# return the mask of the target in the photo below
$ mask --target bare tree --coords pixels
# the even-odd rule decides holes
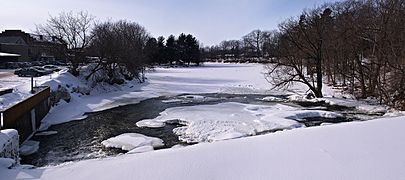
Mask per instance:
[[[245,52],[250,52],[253,57],[255,57],[259,58],[263,56],[263,47],[266,40],[270,38],[271,34],[270,32],[258,30],[255,30],[246,35],[242,38],[244,45],[245,48]]]
[[[269,57],[274,63],[267,66],[268,70],[267,79],[277,87],[286,87],[295,82],[303,83],[318,97],[322,97],[322,82],[324,81],[334,86],[339,86],[345,91],[352,94],[357,98],[374,98],[385,104],[402,109],[405,109],[405,10],[405,0],[346,0],[331,4],[327,3],[320,7],[305,11],[299,18],[292,18],[281,24],[278,32],[271,32],[269,36],[262,35],[262,31],[256,30],[243,37],[241,54],[245,57]],[[225,54],[229,53],[230,45],[229,41],[223,41],[220,46],[214,46],[210,48],[207,57],[218,58],[220,53]]]
[[[241,41],[237,40],[224,40],[226,41],[222,41],[219,46],[220,46],[221,50],[222,58],[224,59],[228,58],[232,58],[236,59],[239,58],[242,52],[241,48]]]
[[[299,82],[303,83],[309,87],[316,97],[322,97],[322,64],[324,60],[326,35],[331,17],[331,10],[327,8],[321,14],[319,9],[309,12],[310,13],[305,12],[300,16],[299,20],[290,20],[279,26],[283,35],[280,37],[280,41],[277,65],[270,67],[268,74],[270,82],[274,83],[276,87],[287,86],[294,82]],[[283,68],[286,70],[279,70],[279,68]],[[283,75],[279,73],[283,71]]]
[[[115,83],[120,76],[124,76],[126,79],[135,77],[141,82],[145,81],[144,71],[146,66],[150,63],[153,63],[148,60],[148,54],[145,54],[145,47],[149,39],[150,40],[157,41],[150,37],[145,28],[138,24],[133,22],[121,21],[115,22],[107,22],[96,25],[92,33],[94,37],[91,43],[91,47],[97,54],[101,60],[97,66],[93,70],[93,72],[86,77],[87,79],[95,75],[97,71],[102,71],[102,77],[94,77],[99,79],[99,81],[106,81],[110,83]]]
[[[91,41],[92,37],[90,32],[92,28],[95,17],[84,11],[81,11],[77,13],[69,12],[63,12],[56,16],[50,16],[47,23],[43,25],[37,25],[37,31],[40,33],[59,38],[67,43],[68,50],[65,55],[67,59],[71,61],[72,65],[71,70],[72,74],[79,75],[77,70],[79,63],[85,59],[84,55],[84,51]]]

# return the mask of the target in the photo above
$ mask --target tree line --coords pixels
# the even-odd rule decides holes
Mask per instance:
[[[273,37],[277,34],[276,31],[270,31],[254,30],[247,34],[238,40],[223,40],[220,44],[202,48],[202,54],[204,61],[214,61],[237,62],[266,62],[270,60],[270,58],[274,56],[273,52],[275,47],[273,42],[275,38]]]
[[[401,109],[405,110],[405,0],[347,0],[334,3],[328,3],[316,8],[305,10],[300,16],[291,18],[280,24],[278,30],[268,31],[255,30],[238,40],[222,41],[219,45],[205,48],[207,53],[203,56],[208,59],[231,59],[239,61],[245,61],[250,58],[258,58],[265,62],[272,62],[267,67],[267,80],[277,87],[285,87],[297,82],[306,84],[313,95],[317,97],[322,97],[322,82],[338,87],[358,98],[374,98],[380,102]]]
[[[165,42],[165,38],[161,35],[157,40],[153,38],[148,41],[147,47],[150,47],[151,54],[151,58],[156,60],[155,62],[159,64],[167,64],[172,65],[173,62],[177,64],[182,65],[193,63],[197,65],[201,64],[200,50],[200,46],[198,40],[194,36],[190,34],[186,35],[182,32],[177,38],[173,35],[170,35]]]
[[[174,63],[183,65],[200,64],[200,49],[198,40],[191,34],[186,35],[183,33],[176,38],[174,35],[170,35],[167,40],[161,36],[156,39],[149,34],[145,28],[137,23],[124,20],[100,22],[95,23],[95,17],[85,12],[80,12],[76,13],[70,12],[64,12],[56,16],[51,16],[46,24],[37,26],[38,33],[56,37],[64,41],[67,46],[67,50],[61,52],[71,64],[70,70],[73,75],[79,75],[79,65],[88,62],[90,56],[91,66],[91,71],[84,75],[86,80],[92,79],[95,82],[122,83],[125,79],[129,80],[136,78],[141,82],[145,81],[145,68],[157,65],[168,64],[170,65]]]

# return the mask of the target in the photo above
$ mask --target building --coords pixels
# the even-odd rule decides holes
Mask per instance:
[[[14,54],[18,54],[19,56],[18,61],[41,61],[63,60],[67,48],[66,43],[62,40],[55,37],[26,33],[20,30],[4,30],[0,35],[0,52]]]
[[[16,54],[15,54],[0,52],[0,68],[2,68],[6,67],[6,64],[12,62],[18,62],[18,60],[20,57],[20,55]]]

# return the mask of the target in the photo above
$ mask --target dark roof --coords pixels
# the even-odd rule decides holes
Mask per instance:
[[[27,44],[39,42],[44,42],[61,44],[65,44],[64,41],[54,36],[50,36],[42,35],[31,33],[25,33],[24,31],[18,30],[6,30],[1,33],[0,34],[0,43],[7,43],[22,44],[22,43],[18,41],[21,41],[21,39],[17,37],[21,37]]]
[[[3,44],[14,44],[12,45],[19,44],[24,44],[24,45],[26,44],[25,40],[21,37],[15,36],[2,36],[4,37],[0,37],[0,43]]]

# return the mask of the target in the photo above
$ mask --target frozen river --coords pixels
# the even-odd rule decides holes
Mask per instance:
[[[52,126],[47,130],[59,132],[57,134],[45,136],[34,136],[33,140],[40,142],[40,150],[36,153],[22,158],[22,163],[32,164],[37,166],[54,165],[59,164],[64,162],[118,155],[126,152],[119,149],[105,147],[100,143],[104,140],[125,133],[139,133],[148,136],[160,138],[164,141],[164,146],[159,148],[170,148],[176,145],[190,145],[199,142],[188,142],[179,140],[179,135],[174,133],[173,129],[185,126],[185,124],[173,123],[166,123],[165,126],[157,128],[139,127],[135,124],[144,119],[153,119],[157,117],[166,110],[172,108],[197,107],[203,105],[217,105],[225,103],[238,103],[251,105],[255,107],[274,107],[272,106],[294,108],[293,111],[298,110],[304,112],[318,112],[319,108],[323,111],[344,115],[337,117],[305,117],[305,121],[296,121],[300,126],[295,125],[292,127],[301,127],[316,126],[326,123],[336,123],[360,120],[356,115],[361,113],[352,108],[341,106],[334,106],[321,102],[296,102],[290,101],[284,96],[273,96],[269,100],[268,95],[243,95],[221,94],[201,94],[199,95],[183,95],[167,97],[166,96],[144,100],[139,103],[123,106],[99,112],[88,114],[88,117],[82,120],[69,122]],[[280,128],[256,129],[254,134],[246,134],[249,135],[259,135],[265,133],[269,133],[285,129],[291,129],[291,126],[280,126]],[[240,121],[240,119],[231,119],[224,125],[224,123],[214,125],[211,129],[227,127],[233,125],[229,121]],[[209,117],[210,112],[206,112],[201,115]],[[362,119],[372,118],[372,115],[364,115],[368,117]],[[230,127],[234,129],[240,127]],[[240,114],[246,114],[245,111]],[[290,118],[295,119],[292,115]]]

